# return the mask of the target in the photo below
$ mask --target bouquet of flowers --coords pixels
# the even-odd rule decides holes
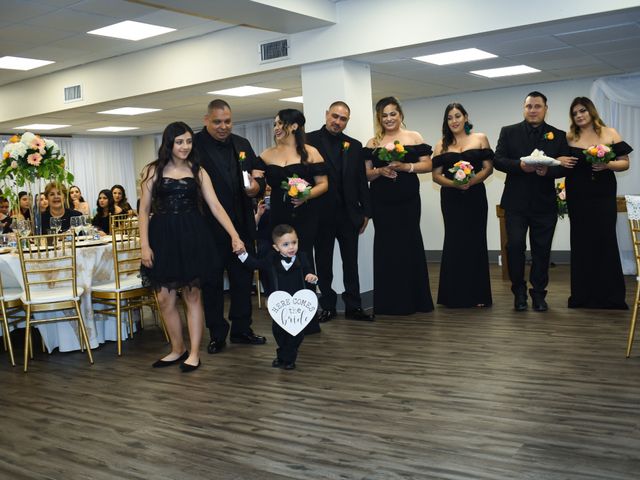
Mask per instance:
[[[281,187],[285,192],[285,198],[288,194],[288,196],[294,199],[303,199],[307,198],[310,194],[312,186],[305,180],[301,178],[294,174],[294,175],[281,182]]]
[[[473,166],[469,162],[463,161],[459,161],[454,164],[448,171],[454,174],[453,181],[457,185],[464,185],[468,183],[475,176],[475,172]]]
[[[52,140],[43,138],[30,132],[26,132],[21,135],[15,135],[11,137],[3,149],[0,165],[0,179],[5,180],[5,186],[2,195],[15,201],[16,194],[12,191],[11,184],[17,187],[23,187],[27,184],[33,183],[38,179],[70,184],[73,182],[73,175],[65,169],[65,158],[61,153],[57,144]],[[8,184],[6,180],[11,180]]]
[[[390,142],[384,146],[379,148],[377,154],[379,159],[386,162],[401,161],[407,153],[407,151],[401,143],[397,140],[393,142]]]
[[[594,145],[583,151],[586,161],[591,164],[602,163],[607,163],[611,160],[615,159],[617,155],[613,151],[609,145],[601,144],[597,144],[599,145]]]
[[[555,191],[556,189],[556,200],[558,213],[558,217],[563,219],[568,213],[568,209],[566,200],[566,196],[565,183],[561,182],[556,184]]]

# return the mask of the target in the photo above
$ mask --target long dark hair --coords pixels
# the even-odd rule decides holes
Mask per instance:
[[[67,198],[70,207],[74,206],[73,205],[73,202],[70,196],[71,192],[70,194],[71,189],[75,188],[78,189],[78,190],[80,194],[79,201],[81,202],[85,202],[85,200],[82,195],[81,191],[79,187],[75,185],[73,185],[69,187],[69,188],[67,196],[68,196],[68,200]],[[123,198],[124,196],[124,190],[122,190],[123,192]]]
[[[163,132],[161,144],[158,151],[158,159],[148,164],[142,182],[143,184],[150,176],[152,171],[155,172],[155,178],[151,190],[152,200],[157,197],[157,189],[163,176],[164,167],[172,160],[172,154],[175,138],[189,132],[193,140],[194,132],[185,122],[177,121],[168,125]],[[193,148],[186,160],[189,162],[191,171],[198,186],[198,198],[199,207],[202,208],[201,187],[199,172],[200,170],[200,163],[195,148]]]
[[[577,105],[582,105],[587,109],[593,124],[594,129],[599,137],[601,134],[602,128],[607,126],[601,118],[593,102],[587,97],[576,97],[572,102],[569,109],[570,123],[570,130],[569,137],[573,140],[578,140],[580,136],[580,127],[576,125],[572,112]]]
[[[302,112],[296,109],[283,109],[278,112],[277,116],[282,123],[284,128],[286,128],[294,124],[298,124],[298,128],[293,131],[296,146],[296,150],[301,159],[301,163],[306,164],[308,161],[308,153],[305,147],[306,140],[306,136],[304,127],[306,120]]]
[[[104,210],[100,203],[99,198],[100,200],[100,195],[106,196],[108,200],[108,205],[107,209],[109,215],[115,215],[115,201],[111,190],[107,189],[104,189],[99,192],[98,197],[96,204],[97,210],[96,217],[104,217]]]
[[[443,151],[447,151],[449,146],[453,144],[455,141],[454,135],[450,128],[448,124],[448,116],[452,109],[456,109],[460,111],[463,115],[468,118],[468,114],[465,108],[459,103],[449,103],[445,109],[442,128],[443,139],[442,147]],[[467,135],[469,135],[473,127],[474,126],[467,121],[469,120],[465,120],[464,126],[464,130]]]

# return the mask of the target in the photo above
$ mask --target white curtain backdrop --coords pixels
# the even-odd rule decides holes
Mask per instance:
[[[590,95],[600,114],[606,124],[616,129],[624,140],[636,150],[630,154],[630,168],[626,172],[616,173],[618,185],[617,195],[640,194],[640,169],[637,160],[639,158],[640,142],[640,73],[629,74],[629,75],[606,77],[596,80],[592,85]],[[626,214],[620,214],[618,218],[617,233],[624,274],[636,274],[636,266]]]
[[[233,133],[248,139],[256,154],[259,155],[267,148],[273,145],[273,119],[265,119],[261,120],[234,124],[233,129]]]
[[[136,176],[134,169],[133,140],[129,137],[108,138],[84,137],[59,137],[43,134],[44,138],[50,138],[56,142],[65,156],[67,168],[75,177],[74,182],[80,189],[85,200],[89,203],[92,215],[96,207],[98,192],[103,189],[109,189],[115,184],[120,184],[125,188],[129,202],[135,208],[137,199],[136,186]],[[9,136],[0,136],[1,146],[8,140]],[[45,182],[40,182],[40,191],[44,190]]]

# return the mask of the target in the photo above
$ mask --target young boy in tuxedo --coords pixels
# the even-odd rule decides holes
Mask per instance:
[[[310,288],[308,284],[314,284],[318,281],[304,252],[298,253],[298,238],[295,230],[291,225],[282,224],[276,226],[272,233],[273,249],[265,258],[257,259],[245,252],[238,257],[245,266],[254,270],[258,268],[269,276],[267,296],[277,290],[285,291],[291,295],[302,289]],[[296,336],[291,335],[274,321],[272,321],[272,329],[274,337],[278,345],[277,356],[272,363],[273,368],[283,368],[288,371],[296,368],[295,363],[299,347],[302,342],[304,335],[302,331]]]

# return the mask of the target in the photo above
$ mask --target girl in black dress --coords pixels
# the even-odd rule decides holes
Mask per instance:
[[[434,309],[430,290],[426,259],[420,227],[421,204],[417,174],[431,171],[431,147],[425,143],[418,132],[406,130],[403,126],[404,115],[398,100],[393,97],[384,97],[376,105],[377,135],[368,141],[363,153],[366,165],[366,174],[370,184],[374,229],[374,310],[376,314],[405,315],[417,312],[428,312]],[[377,158],[380,150],[395,141],[401,142],[407,152],[401,161],[386,162]]]
[[[617,212],[616,195],[617,184],[614,173],[629,169],[628,155],[633,149],[623,141],[616,130],[605,126],[591,100],[585,97],[576,97],[570,105],[571,127],[566,137],[573,156],[562,163],[568,170],[566,178],[566,195],[570,224],[571,274],[571,295],[568,300],[568,308],[587,308],[628,309],[625,299],[625,286],[617,240],[616,229]],[[617,157],[607,163],[590,164],[586,161],[583,150],[598,144],[610,145]]]
[[[132,208],[127,199],[126,192],[122,185],[117,184],[112,186],[111,191],[113,195],[116,205],[121,209],[123,213],[129,214],[131,216],[135,216],[136,214],[135,210]]]
[[[201,343],[204,319],[200,287],[209,280],[216,254],[214,241],[205,222],[202,212],[204,206],[210,209],[216,219],[230,236],[234,253],[243,253],[244,246],[229,217],[217,198],[209,176],[200,166],[195,152],[192,148],[193,130],[183,122],[174,122],[166,127],[158,153],[158,159],[145,167],[142,176],[142,194],[139,219],[142,256],[141,272],[144,284],[155,288],[171,341],[171,352],[153,364],[154,368],[165,367],[182,362],[180,366],[183,372],[193,371],[200,366],[199,348]],[[182,289],[182,296],[187,306],[187,319],[192,352],[187,351],[183,341],[181,320],[176,303],[176,289]]]
[[[121,209],[115,205],[115,202],[111,191],[107,189],[103,189],[99,193],[96,205],[97,209],[96,214],[92,220],[92,225],[97,228],[102,236],[110,234],[110,220],[112,215],[116,215],[122,213]]]
[[[488,207],[484,182],[493,170],[493,152],[490,148],[486,135],[482,133],[471,133],[472,126],[468,121],[468,113],[461,104],[453,103],[446,106],[442,128],[443,136],[436,146],[433,162],[433,181],[441,186],[441,206],[445,229],[437,303],[451,307],[491,306],[492,302],[486,234]],[[475,175],[465,184],[454,181],[454,173],[449,171],[459,160],[471,163]]]
[[[263,151],[258,161],[263,165],[257,167],[265,172],[266,180],[271,189],[270,204],[270,232],[275,225],[285,224],[292,225],[298,234],[300,251],[304,252],[313,266],[313,247],[318,227],[318,217],[313,200],[328,191],[328,182],[323,158],[315,147],[305,143],[305,117],[299,110],[285,109],[278,112],[274,122],[274,133],[275,145]],[[306,180],[312,188],[308,196],[302,199],[291,198],[281,186],[282,182],[295,175]],[[316,316],[304,331],[307,335],[319,332],[320,328]]]

